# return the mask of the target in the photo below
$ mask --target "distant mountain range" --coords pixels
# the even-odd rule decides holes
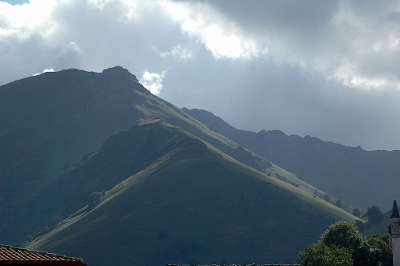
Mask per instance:
[[[251,152],[206,126],[182,110],[153,95],[144,88],[132,74],[119,66],[97,73],[71,69],[52,73],[46,73],[0,86],[0,218],[0,239],[6,243],[21,245],[83,257],[91,265],[158,265],[168,263],[201,263],[292,262],[296,260],[297,254],[304,246],[315,241],[329,224],[340,219],[355,221],[357,217],[319,198],[323,192],[280,167]]]
[[[382,150],[372,151],[367,151],[359,147],[351,147],[321,140],[317,138],[308,136],[302,137],[295,135],[289,136],[278,130],[253,132],[234,128],[219,117],[205,110],[184,108],[184,111],[206,125],[212,130],[232,140],[267,160],[271,161],[292,172],[305,181],[340,199],[351,203],[356,206],[365,207],[376,205],[384,209],[388,207],[393,200],[399,198],[400,176],[400,151],[386,151]]]

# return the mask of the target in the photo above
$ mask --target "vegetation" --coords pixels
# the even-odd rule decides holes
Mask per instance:
[[[352,214],[353,212],[353,215],[357,217],[361,217],[361,210],[358,208],[354,208]]]
[[[371,207],[370,206],[364,216],[365,217],[367,217],[369,223],[373,225],[382,222],[384,219],[384,215],[380,210],[378,207],[374,206]]]
[[[165,262],[190,263],[218,262],[247,263],[251,261],[266,262],[293,262],[298,252],[307,243],[315,241],[325,227],[338,219],[357,220],[353,215],[321,199],[322,192],[294,175],[215,132],[178,108],[149,93],[134,76],[119,66],[97,73],[71,69],[24,79],[0,87],[0,180],[2,184],[0,188],[0,237],[4,243],[18,245],[31,240],[30,247],[83,257],[92,265],[159,265]],[[289,245],[281,239],[291,239]]]
[[[308,136],[302,137],[294,135],[287,135],[278,130],[253,132],[234,128],[220,118],[207,111],[198,109],[183,109],[188,113],[215,131],[234,141],[253,152],[265,158],[294,173],[302,179],[344,202],[348,202],[363,209],[375,204],[381,207],[389,207],[393,200],[398,197],[398,187],[400,187],[400,179],[396,178],[400,175],[400,151],[367,151],[357,147],[351,147],[321,140],[317,138]],[[345,210],[349,210],[345,205]]]
[[[310,245],[310,246],[306,247],[304,251],[300,252],[299,258],[302,266],[353,266],[353,261],[351,253],[347,249],[338,247],[333,247],[331,248],[320,242],[320,243]]]
[[[124,265],[128,261],[134,265],[161,265],[167,263],[206,263],[291,262],[295,260],[297,252],[308,242],[314,241],[326,226],[339,217],[335,207],[322,204],[310,195],[303,194],[295,188],[240,163],[204,142],[162,121],[133,126],[128,132],[121,132],[110,138],[102,148],[86,162],[65,177],[73,189],[78,184],[85,184],[79,191],[71,190],[62,197],[62,202],[71,202],[71,209],[79,209],[86,200],[79,195],[85,195],[83,188],[102,182],[108,182],[101,203],[94,208],[68,218],[53,230],[33,241],[29,247],[82,256],[89,264],[107,265],[108,258],[114,258],[113,265]],[[148,158],[148,164],[138,167],[139,158]],[[107,249],[107,259],[98,256],[101,249]],[[282,239],[291,239],[289,243],[282,242]]]
[[[374,207],[369,207],[367,212],[363,215],[362,216],[362,217],[367,220],[365,222],[361,221],[357,221],[355,224],[359,230],[364,236],[368,237],[372,236],[376,234],[383,234],[387,233],[389,224],[390,222],[390,218],[392,211],[386,212],[387,213],[382,213],[379,208],[372,206]]]
[[[311,266],[331,265],[334,266],[342,265],[367,266],[392,266],[392,252],[389,242],[388,235],[375,235],[365,241],[357,230],[355,226],[347,222],[338,222],[338,223],[331,225],[322,235],[318,243],[306,247],[304,251],[300,252],[299,257],[302,265]],[[342,259],[338,260],[338,255]]]

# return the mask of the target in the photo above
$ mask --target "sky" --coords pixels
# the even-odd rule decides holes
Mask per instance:
[[[400,23],[400,1],[352,0],[322,1],[318,0],[297,1],[293,0],[268,1],[248,0],[60,0],[0,1],[0,84],[49,71],[57,71],[68,68],[78,68],[96,72],[119,64],[137,76],[141,83],[153,93],[180,107],[199,108],[211,111],[236,127],[255,131],[279,129],[288,134],[309,135],[343,144],[371,149],[400,149]]]

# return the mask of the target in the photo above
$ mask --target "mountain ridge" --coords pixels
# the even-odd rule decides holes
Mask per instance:
[[[0,188],[0,206],[0,238],[10,244],[38,243],[35,247],[51,251],[88,257],[90,263],[112,263],[111,258],[121,258],[139,265],[158,265],[162,262],[212,262],[213,256],[222,262],[235,253],[238,262],[246,262],[256,257],[261,261],[279,257],[289,262],[296,259],[297,253],[306,243],[313,242],[330,223],[339,219],[354,221],[358,218],[314,195],[322,192],[294,175],[216,132],[175,106],[153,95],[138,82],[135,76],[118,66],[99,73],[76,70],[47,73],[0,87],[0,130],[7,133],[0,135],[0,181],[5,185]],[[293,233],[297,236],[288,248],[286,241],[280,242],[282,236],[288,240]],[[166,247],[165,251],[159,249],[159,245]]]
[[[266,159],[275,163],[294,173],[307,182],[340,199],[364,208],[375,205],[385,209],[389,203],[397,196],[396,184],[400,185],[396,178],[400,174],[400,170],[397,166],[400,162],[400,151],[395,150],[391,151],[378,150],[372,151],[365,150],[360,147],[351,147],[331,142],[324,141],[318,138],[309,136],[302,137],[295,135],[287,135],[279,130],[253,132],[234,128],[223,120],[210,112],[199,109],[189,109],[182,109],[208,126],[212,130],[216,131]]]
[[[53,250],[60,253],[71,252],[80,256],[85,255],[85,260],[96,265],[108,265],[97,259],[99,244],[109,246],[102,240],[111,239],[112,245],[123,246],[135,252],[133,265],[143,265],[149,261],[151,265],[159,265],[168,261],[183,263],[202,263],[215,261],[238,262],[245,263],[248,259],[247,255],[240,255],[227,241],[239,244],[248,251],[241,254],[253,254],[255,261],[274,260],[259,250],[263,248],[262,240],[268,236],[271,243],[292,234],[310,234],[309,240],[319,238],[313,233],[321,230],[330,223],[341,218],[354,219],[342,210],[315,198],[294,187],[238,162],[202,140],[160,120],[150,122],[135,126],[125,132],[120,132],[110,138],[107,143],[116,143],[112,150],[103,148],[93,156],[90,160],[102,160],[109,157],[107,165],[112,165],[123,157],[135,161],[135,146],[139,135],[153,140],[155,134],[162,138],[165,134],[170,139],[180,140],[162,154],[157,155],[158,159],[141,170],[130,174],[118,175],[123,177],[107,190],[102,192],[103,198],[92,207],[76,205],[76,214],[62,221],[52,230],[34,240],[28,247]],[[155,252],[151,247],[159,242],[164,242],[162,251],[149,257],[137,253],[137,238],[141,239],[141,253]],[[125,265],[127,256],[122,254],[118,260],[116,251],[111,249],[107,253],[106,261],[114,257],[113,265]],[[297,251],[284,251],[291,255],[281,255],[279,260],[290,262],[296,259]],[[188,246],[197,247],[187,250],[166,243],[177,241],[176,236]],[[263,224],[278,223],[289,232],[276,233],[275,226]],[[290,244],[296,250],[305,243],[305,239],[299,239]],[[128,232],[122,229],[136,224],[140,227],[140,234],[138,229]],[[251,241],[259,242],[256,254],[252,249]],[[126,156],[121,147],[127,146],[131,155]],[[269,253],[280,252],[268,244]],[[121,142],[116,139],[130,135],[130,139]],[[111,232],[100,232],[98,228],[110,228]],[[124,234],[129,234],[132,244],[127,243]],[[297,218],[295,224],[289,219],[292,215]],[[252,228],[265,227],[262,233]],[[84,163],[82,167],[93,167],[93,164]],[[148,217],[140,222],[134,221],[140,217]],[[213,243],[203,243],[204,236]],[[147,182],[152,183],[142,192],[142,186],[146,186]],[[74,183],[74,176],[66,178]],[[153,226],[145,226],[145,220]],[[164,228],[159,233],[155,228]],[[178,223],[178,228],[170,223]],[[88,174],[88,181],[93,178]],[[263,215],[259,210],[262,206]],[[116,217],[126,217],[121,220]],[[127,202],[126,197],[132,199]],[[196,259],[199,255],[202,259]]]

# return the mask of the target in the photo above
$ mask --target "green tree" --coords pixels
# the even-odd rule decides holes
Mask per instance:
[[[389,238],[388,234],[384,234],[386,235],[375,235],[370,238],[369,238],[367,242],[370,248],[370,255],[373,265],[390,266],[394,265],[393,264],[393,259],[392,250],[389,242]]]
[[[334,224],[329,227],[323,234],[321,238],[321,242],[330,247],[336,246],[348,249],[352,254],[361,246],[362,240],[361,236],[355,226],[348,222],[342,221]]]
[[[365,226],[364,222],[360,221],[356,221],[355,224],[355,225],[359,231],[360,232],[364,232],[365,228]]]
[[[88,207],[91,209],[95,207],[99,204],[100,204],[104,196],[104,192],[92,192],[89,196]]]
[[[300,260],[302,266],[353,266],[352,256],[348,250],[344,248],[336,247],[337,246],[329,247],[321,242],[311,245],[306,247],[304,251],[300,252],[299,256]]]
[[[368,223],[372,224],[376,224],[380,222],[385,219],[384,215],[378,207],[374,206],[370,207],[368,207],[368,209],[364,217],[367,217],[368,221]]]
[[[308,265],[312,266],[317,265],[343,265],[366,266],[392,266],[392,253],[388,235],[376,235],[370,238],[366,241],[362,239],[361,235],[353,224],[346,222],[339,222],[330,226],[322,235],[320,241],[316,244],[309,246],[303,251],[299,255],[302,265]],[[337,260],[333,260],[333,258],[338,256],[344,257],[343,261]],[[351,260],[348,260],[347,255],[349,255]],[[345,264],[350,262],[352,264]]]
[[[361,216],[361,212],[359,208],[354,208],[352,212],[354,216],[359,217]]]
[[[324,194],[323,197],[324,200],[328,202],[331,202],[332,198],[329,194]]]

